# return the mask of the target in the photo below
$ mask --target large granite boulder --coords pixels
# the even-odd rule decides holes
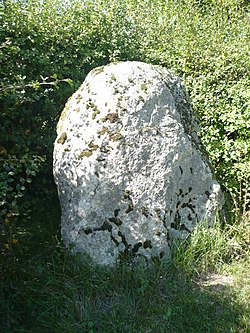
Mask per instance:
[[[61,115],[57,129],[58,134],[54,149],[54,175],[58,190],[62,211],[62,236],[67,246],[72,244],[75,251],[85,252],[98,264],[114,265],[122,256],[164,257],[168,255],[172,240],[185,238],[197,223],[205,219],[212,222],[223,200],[219,184],[215,180],[207,159],[197,137],[198,124],[183,84],[179,78],[163,68],[139,62],[123,62],[97,68],[91,71],[81,86],[68,101]]]

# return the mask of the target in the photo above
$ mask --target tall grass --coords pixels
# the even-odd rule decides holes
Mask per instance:
[[[240,221],[233,224],[223,223],[217,218],[212,226],[209,226],[207,222],[197,224],[191,236],[180,244],[175,247],[173,257],[175,263],[190,274],[195,274],[197,275],[211,271],[220,271],[224,264],[228,264],[236,260],[244,260],[250,257],[250,222],[249,218],[246,214]]]
[[[207,222],[199,223],[195,228],[190,238],[180,244],[176,248],[174,252],[173,258],[177,265],[181,266],[185,271],[192,272],[197,274],[208,271],[217,270],[221,267],[221,265],[229,260],[230,256],[230,248],[228,244],[228,233],[226,229],[222,230],[221,225],[219,221],[215,221],[213,227],[210,227]]]

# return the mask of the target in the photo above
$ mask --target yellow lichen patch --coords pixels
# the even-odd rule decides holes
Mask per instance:
[[[118,114],[116,113],[109,113],[105,118],[106,122],[108,119],[110,122],[111,123],[115,123],[118,119]]]
[[[96,145],[93,141],[91,141],[88,146],[89,146],[89,148],[93,151],[97,150],[99,147],[100,146]]]
[[[104,66],[99,66],[101,67],[98,67],[92,70],[91,73],[93,75],[97,75],[103,72],[104,72]]]
[[[60,132],[63,128],[63,123],[66,118],[68,114],[68,110],[70,109],[70,106],[68,102],[65,106],[65,107],[62,112],[57,126],[57,131]]]
[[[65,107],[62,112],[60,117],[60,121],[64,121],[67,115],[67,113],[70,107],[68,103],[65,105]]]
[[[79,104],[82,98],[83,98],[81,94],[78,94],[76,98],[76,103]]]
[[[94,109],[96,110],[92,113],[92,119],[94,120],[99,113],[100,115],[100,111],[98,109]]]
[[[67,139],[67,133],[65,132],[61,134],[61,135],[57,141],[58,144],[64,144]]]
[[[111,134],[110,132],[109,136],[112,141],[118,141],[122,139],[123,137],[123,135],[119,132],[115,132]]]
[[[105,127],[101,127],[103,128],[98,132],[98,134],[103,135],[106,133],[109,133],[109,129],[108,128],[104,126]]]
[[[90,150],[87,149],[83,151],[79,154],[78,159],[80,159],[84,157],[89,157],[94,153]]]

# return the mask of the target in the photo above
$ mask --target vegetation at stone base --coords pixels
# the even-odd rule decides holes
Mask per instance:
[[[38,210],[32,217],[33,224],[29,223],[20,235],[21,246],[12,247],[12,261],[5,265],[0,277],[0,331],[7,333],[19,332],[78,333],[146,332],[211,333],[245,333],[250,332],[250,319],[249,296],[250,276],[249,247],[247,257],[230,265],[224,263],[237,254],[238,246],[229,232],[222,233],[218,224],[215,231],[204,226],[197,228],[188,246],[173,253],[172,261],[163,262],[155,261],[148,265],[122,263],[111,269],[93,266],[89,259],[77,254],[72,254],[61,245],[57,231],[59,227],[60,213],[59,203],[53,202],[53,210],[49,209],[49,205]],[[202,282],[202,275],[206,275],[211,270],[233,277],[233,285],[218,286],[213,288]],[[229,242],[225,243],[226,238]]]
[[[104,332],[108,325],[110,331],[141,331],[165,331],[166,327],[171,331],[187,332],[183,327],[188,327],[190,332],[225,332],[227,327],[233,332],[245,332],[249,330],[247,303],[241,301],[246,298],[242,293],[229,291],[220,296],[201,291],[193,283],[190,277],[207,269],[218,270],[223,262],[233,262],[238,271],[244,268],[244,264],[235,265],[235,260],[243,260],[249,253],[249,168],[250,162],[249,117],[250,77],[249,73],[250,3],[244,0],[194,0],[188,1],[166,0],[113,0],[71,0],[64,2],[57,0],[0,0],[0,231],[1,275],[4,294],[0,303],[5,332],[45,331],[86,332]],[[112,274],[105,271],[94,272],[89,265],[82,266],[55,242],[53,225],[57,219],[53,214],[56,192],[52,176],[52,151],[56,124],[67,99],[82,82],[92,68],[121,60],[139,60],[162,65],[173,70],[183,78],[193,102],[195,111],[200,119],[201,129],[200,136],[215,167],[215,172],[227,195],[226,205],[227,219],[223,229],[215,236],[212,231],[205,228],[198,232],[195,237],[202,240],[180,247],[172,264],[165,267],[156,265],[152,271],[130,270],[126,266]],[[46,209],[53,215],[50,219],[38,220],[33,211],[45,206],[48,201],[52,207]],[[181,320],[183,312],[189,316]],[[147,314],[149,321],[145,320],[143,312]],[[211,317],[217,318],[214,325]]]

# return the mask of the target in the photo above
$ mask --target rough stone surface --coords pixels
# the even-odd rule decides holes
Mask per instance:
[[[219,185],[214,178],[207,159],[197,138],[198,123],[183,85],[179,78],[161,67],[138,62],[124,62],[97,68],[91,71],[79,89],[68,101],[61,115],[57,129],[58,134],[54,149],[54,173],[62,209],[62,236],[66,245],[73,244],[74,251],[87,252],[96,264],[114,265],[122,256],[167,257],[173,239],[186,237],[193,229],[196,223],[206,218],[211,222],[224,198]]]

